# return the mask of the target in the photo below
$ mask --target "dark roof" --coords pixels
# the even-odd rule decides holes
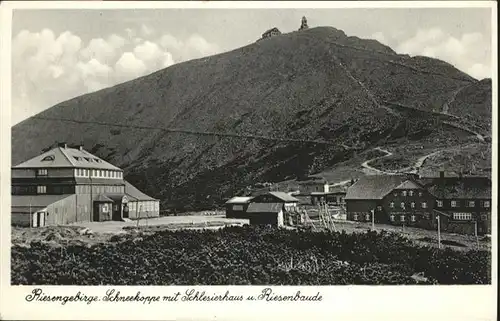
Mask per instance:
[[[138,200],[129,195],[123,194],[105,194],[105,198],[106,197],[114,201],[120,202],[124,199],[122,198],[125,197],[129,200],[127,201],[134,201]]]
[[[94,198],[94,201],[103,202],[114,202],[113,200],[105,195],[99,194],[95,200]]]
[[[284,192],[279,192],[275,191],[273,192],[269,192],[269,194],[270,194],[281,200],[285,202],[296,202],[300,201],[296,198]]]
[[[334,187],[329,187],[329,191],[328,194],[334,194],[343,193],[347,193],[348,187],[346,186],[332,186]]]
[[[283,206],[283,203],[250,203],[250,204],[247,210],[247,213],[278,213],[282,210]]]
[[[316,179],[318,180],[314,180],[298,181],[298,185],[306,186],[313,185],[324,185],[329,183],[326,180],[322,179]]]
[[[274,31],[274,32],[278,32],[281,33],[279,29],[276,27],[272,27],[274,28],[269,29],[262,34],[264,35],[270,33]]]
[[[429,192],[436,197],[442,199],[492,199],[491,181],[487,178],[481,177],[468,177],[463,179],[453,178],[435,179],[426,186]]]
[[[358,181],[348,188],[347,193],[345,199],[359,199],[363,200],[374,199],[381,199],[395,188],[404,182],[409,179],[404,175],[374,175],[372,176],[366,176],[359,179]]]
[[[123,181],[125,182],[125,194],[126,192],[127,196],[130,196],[137,200],[142,201],[154,201],[157,200],[149,196],[142,192],[134,186],[128,182],[127,181]]]
[[[13,195],[11,198],[11,207],[29,207],[30,205],[33,207],[46,207],[58,201],[66,198],[75,194],[64,194],[60,195]]]

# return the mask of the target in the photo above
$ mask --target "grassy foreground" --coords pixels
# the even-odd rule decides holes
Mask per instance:
[[[228,285],[246,284],[259,285],[265,284],[281,285],[403,284],[490,284],[490,253],[486,251],[459,252],[450,249],[440,250],[432,247],[420,246],[397,234],[384,232],[372,232],[348,234],[341,233],[283,230],[261,227],[246,226],[242,227],[229,227],[215,231],[164,231],[148,234],[126,234],[108,243],[56,246],[38,241],[32,241],[29,247],[14,245],[12,249],[12,284],[89,285]]]

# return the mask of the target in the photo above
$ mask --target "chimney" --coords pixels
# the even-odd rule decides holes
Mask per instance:
[[[58,147],[63,148],[67,149],[65,148],[67,148],[67,144],[65,143],[60,143],[59,142]]]

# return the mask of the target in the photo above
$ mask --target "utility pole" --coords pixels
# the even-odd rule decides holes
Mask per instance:
[[[478,231],[478,222],[476,217],[475,224],[475,234],[477,249],[479,249]]]
[[[440,216],[438,213],[437,217],[437,221],[438,237],[438,246],[440,250],[441,248],[441,241],[440,224]]]
[[[375,214],[375,210],[371,210],[372,216],[371,214],[372,218],[372,231],[375,231],[375,224],[374,220]]]

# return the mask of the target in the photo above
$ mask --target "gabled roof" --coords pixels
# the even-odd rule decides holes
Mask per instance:
[[[94,201],[101,202],[114,202],[113,200],[105,195],[99,194],[94,200]]]
[[[269,29],[263,33],[263,35],[273,32],[277,32],[281,33],[279,29],[276,27],[272,27],[274,28]]]
[[[332,186],[334,187],[329,187],[329,191],[328,194],[346,193],[348,189],[348,187],[346,186]]]
[[[122,202],[122,201],[124,197],[129,201],[135,201],[137,200],[133,197],[129,195],[118,193],[108,193],[104,195],[106,198],[110,199],[114,202]]]
[[[329,182],[322,178],[317,178],[319,179],[310,179],[302,181],[297,181],[298,185],[306,186],[313,185],[325,185]]]
[[[67,168],[88,168],[103,169],[121,171],[121,169],[82,149],[78,149],[63,147],[57,147],[52,149],[13,167],[14,168],[60,168],[58,167]]]
[[[436,179],[427,185],[427,188],[430,193],[436,197],[442,199],[492,199],[492,182],[488,178],[478,177],[467,177],[462,179],[451,178]]]
[[[414,182],[410,180],[406,180],[401,184],[394,189],[404,189],[408,190],[415,189],[422,189],[422,186],[421,186]]]
[[[225,203],[228,204],[244,204],[249,202],[252,198],[253,197],[245,197],[237,196],[230,199]]]
[[[274,191],[268,193],[270,194],[281,200],[285,202],[298,202],[300,201],[296,198],[284,192],[281,192]]]
[[[156,199],[147,195],[125,180],[125,193],[129,196],[137,200],[142,201],[155,201]]]
[[[371,176],[366,176],[359,179],[358,181],[348,188],[345,200],[354,199],[364,200],[377,199],[381,199],[397,187],[408,180],[407,176],[401,175],[375,175]]]
[[[246,212],[249,213],[279,213],[282,209],[284,204],[280,203],[250,203],[250,204]]]

